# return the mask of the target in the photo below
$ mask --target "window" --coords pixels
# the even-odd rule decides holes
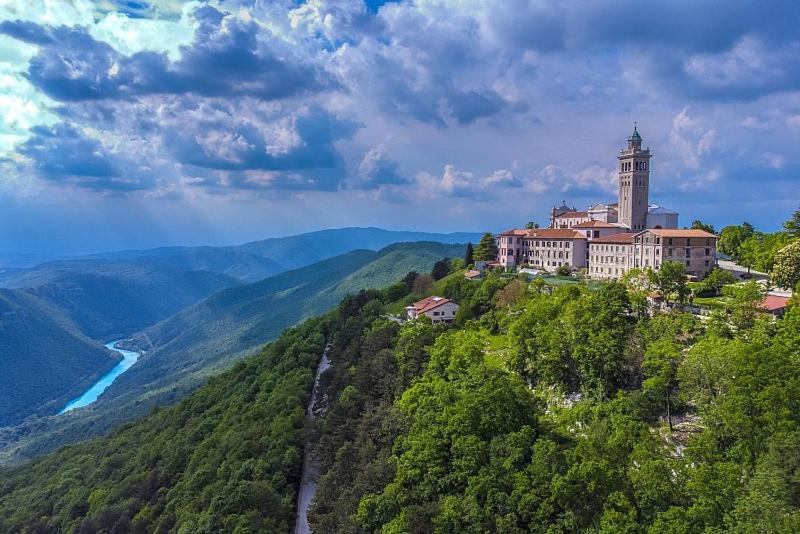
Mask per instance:
[[[688,260],[686,260],[686,266],[689,266],[690,265],[690,261]]]
[[[710,249],[708,248],[705,249],[705,254],[706,256],[710,255]]]
[[[673,240],[672,238],[668,238],[668,245],[672,245],[673,244]]]
[[[440,314],[440,312],[436,311],[434,311],[433,314],[433,316],[439,316]]]
[[[707,268],[709,265],[709,260],[705,260],[704,263]]]

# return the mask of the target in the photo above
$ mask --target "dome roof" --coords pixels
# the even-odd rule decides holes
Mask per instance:
[[[648,209],[648,214],[666,214],[670,215],[673,214],[677,215],[678,212],[669,209],[662,206],[656,205],[651,205]]]

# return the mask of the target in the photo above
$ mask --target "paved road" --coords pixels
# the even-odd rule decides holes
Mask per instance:
[[[740,277],[743,275],[748,273],[747,267],[742,266],[730,260],[718,260],[718,266],[723,269],[731,272]],[[749,275],[756,279],[765,279],[769,278],[769,274],[750,269]]]

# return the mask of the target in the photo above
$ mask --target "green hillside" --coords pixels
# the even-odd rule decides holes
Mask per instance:
[[[219,247],[202,246],[198,247],[168,247],[142,251],[126,251],[96,255],[89,257],[99,260],[125,261],[144,266],[174,269],[190,271],[208,271],[222,274],[233,277],[244,282],[252,282],[286,271],[286,267],[269,257],[240,250],[236,247]]]
[[[306,267],[271,277],[256,283],[227,288],[184,310],[135,336],[124,345],[146,351],[136,364],[113,383],[95,404],[62,417],[33,421],[19,427],[0,429],[0,461],[32,457],[88,435],[98,435],[118,424],[148,412],[153,406],[173,403],[195,389],[212,374],[228,367],[235,361],[276,337],[287,327],[331,309],[348,293],[371,287],[386,286],[398,280],[411,270],[426,272],[442,257],[463,256],[464,246],[424,242],[395,244],[380,251],[359,250]]]
[[[102,253],[84,257],[91,260],[135,261],[145,265],[168,267],[184,270],[204,270],[225,274],[246,282],[254,282],[282,272],[307,266],[355,250],[379,250],[394,243],[427,241],[453,244],[479,241],[480,234],[463,232],[447,234],[409,231],[394,231],[377,228],[354,228],[330,229],[283,237],[271,238],[233,246],[209,247],[163,247],[147,250],[132,250]]]
[[[138,264],[134,261],[68,261],[48,263],[33,268],[9,273],[2,281],[2,285],[13,288],[29,288],[30,292],[71,318],[84,334],[94,339],[109,340],[123,337],[163,319],[215,292],[239,283],[236,279],[222,274],[200,271],[184,271],[170,267]]]
[[[67,448],[15,472],[2,473],[0,480],[0,532],[289,532],[294,516],[294,499],[299,480],[303,446],[304,409],[313,379],[313,370],[325,343],[327,321],[315,320],[290,331],[260,353],[213,380],[177,406],[158,412],[126,426],[109,436]]]
[[[0,289],[0,426],[15,424],[31,414],[54,414],[116,364],[117,355],[96,342],[86,337],[69,319],[34,295],[22,290]]]
[[[469,241],[477,242],[480,238],[480,234],[462,232],[449,234],[406,231],[394,231],[371,227],[365,228],[354,227],[348,228],[323,230],[281,238],[272,238],[248,243],[234,247],[238,250],[270,258],[288,268],[298,268],[357,249],[380,250],[394,243],[407,242],[434,242],[452,244],[465,244]]]
[[[311,388],[313,368],[327,342],[331,366],[320,381],[327,408],[307,434],[322,464],[322,475],[309,518],[315,533],[405,532],[790,533],[800,528],[800,411],[796,405],[800,394],[800,307],[793,306],[781,320],[759,314],[756,301],[741,293],[731,315],[720,314],[703,321],[678,311],[653,315],[631,313],[633,295],[618,281],[588,287],[577,284],[555,288],[492,274],[480,282],[467,281],[459,271],[440,281],[438,290],[462,304],[454,326],[435,325],[423,318],[400,325],[384,317],[395,290],[366,291],[345,299],[334,312],[288,331],[266,349],[215,378],[174,407],[161,409],[104,437],[70,447],[0,475],[0,532],[291,532],[302,462],[304,408]]]

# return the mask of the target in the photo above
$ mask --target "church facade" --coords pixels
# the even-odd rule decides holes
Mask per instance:
[[[503,267],[528,266],[551,271],[563,266],[573,269],[585,269],[590,276],[601,278],[612,278],[620,276],[632,268],[645,267],[658,269],[664,261],[684,261],[690,275],[702,277],[710,271],[716,263],[716,235],[698,230],[678,229],[678,212],[649,202],[650,170],[650,148],[642,148],[642,139],[636,126],[626,145],[617,155],[618,195],[617,202],[606,204],[594,204],[583,212],[564,203],[551,209],[549,229],[512,229],[497,235],[498,261]]]

